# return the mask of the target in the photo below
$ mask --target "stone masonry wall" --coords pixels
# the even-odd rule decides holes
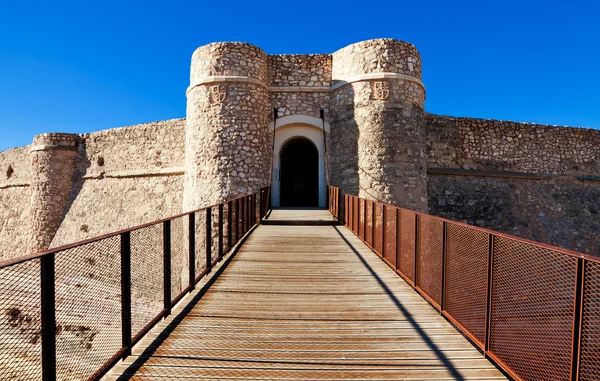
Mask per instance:
[[[428,153],[429,160],[428,195],[430,213],[538,241],[600,256],[600,220],[599,216],[600,184],[600,131],[596,130],[468,118],[457,118],[428,114],[426,118],[429,132]],[[445,174],[440,173],[439,168],[447,169]]]
[[[332,76],[332,56],[328,54],[290,55],[268,55],[268,85],[272,87],[330,87]]]
[[[131,227],[181,213],[182,209],[183,188],[185,119],[174,119],[82,135],[82,139],[77,156],[77,179],[69,196],[69,203],[63,221],[52,243],[53,247]]]
[[[30,184],[31,180],[29,160],[29,153],[30,145],[0,152],[0,259],[6,259],[24,255],[29,238],[30,224],[29,216],[30,212],[29,202],[31,195]]]

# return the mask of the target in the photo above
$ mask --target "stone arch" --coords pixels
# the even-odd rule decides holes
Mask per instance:
[[[303,138],[312,142],[317,147],[319,162],[319,207],[326,207],[325,189],[326,185],[325,172],[325,159],[323,130],[322,129],[323,123],[321,119],[309,116],[301,115],[294,115],[283,117],[278,119],[275,134],[275,145],[273,161],[273,173],[272,182],[273,186],[272,199],[272,203],[273,207],[280,207],[280,178],[279,174],[280,166],[280,154],[285,143],[295,138]],[[326,134],[329,130],[329,124],[325,122],[325,128]],[[271,132],[273,128],[273,122],[271,122],[270,128]]]

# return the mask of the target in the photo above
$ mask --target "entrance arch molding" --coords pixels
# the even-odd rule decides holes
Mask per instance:
[[[281,191],[280,184],[280,155],[284,144],[294,138],[303,138],[309,140],[316,146],[318,153],[318,165],[319,207],[323,208],[326,207],[325,190],[325,168],[324,153],[323,122],[321,119],[304,115],[294,115],[278,118],[275,133],[275,145],[273,161],[273,175],[272,182],[273,186],[272,199],[271,200],[273,207],[279,207]],[[325,122],[325,131],[329,133],[329,124]],[[273,131],[273,121],[270,124],[270,131]]]

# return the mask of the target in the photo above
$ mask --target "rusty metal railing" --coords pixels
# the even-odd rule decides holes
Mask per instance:
[[[173,307],[221,260],[268,211],[268,190],[266,186],[258,192],[197,210],[24,257],[0,263],[0,380],[98,380],[121,359],[130,355],[133,346],[159,321],[170,314]]]
[[[327,196],[328,204],[328,209],[336,219],[340,220],[341,214],[340,205],[342,201],[342,195],[339,188],[332,186],[328,186],[328,198]]]
[[[343,195],[344,223],[350,229],[435,308],[451,322],[493,361],[516,380],[600,380],[600,259],[595,257],[535,242],[449,220],[349,195]]]

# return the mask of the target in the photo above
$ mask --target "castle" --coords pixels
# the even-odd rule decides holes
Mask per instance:
[[[412,44],[392,39],[376,39],[352,44],[332,54],[300,55],[269,55],[254,45],[235,42],[213,43],[199,48],[193,53],[185,119],[169,120],[79,135],[52,133],[35,136],[31,145],[0,152],[0,259],[12,258],[147,222],[258,190],[261,186],[272,184],[272,206],[325,206],[325,184],[340,186],[341,191],[600,256],[600,130],[432,115],[424,110],[426,94],[419,51]]]

